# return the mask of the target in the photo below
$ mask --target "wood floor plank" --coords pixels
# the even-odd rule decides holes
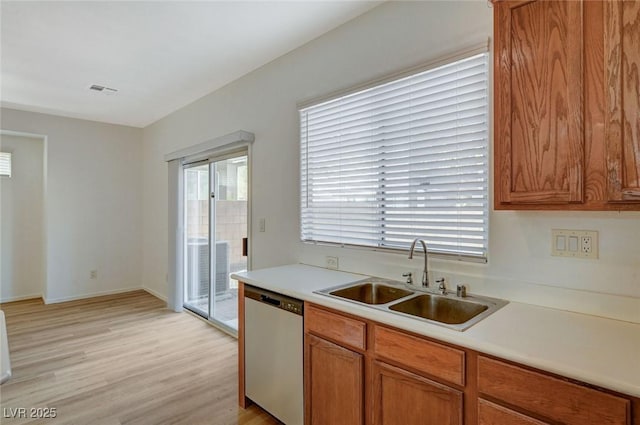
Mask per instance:
[[[0,387],[0,424],[138,425],[176,424],[251,425],[276,424],[280,423],[255,405],[243,410],[237,406],[237,340],[186,313],[175,313],[165,308],[165,303],[142,290],[126,293],[49,305],[43,304],[41,300],[26,300],[0,305],[5,314],[13,372],[12,379]],[[56,419],[9,418],[11,410],[18,408],[35,408],[56,408]]]

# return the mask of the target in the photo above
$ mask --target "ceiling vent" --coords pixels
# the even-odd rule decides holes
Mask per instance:
[[[112,95],[117,93],[118,91],[117,89],[99,85],[94,84],[89,87],[89,90],[97,92],[108,95]]]

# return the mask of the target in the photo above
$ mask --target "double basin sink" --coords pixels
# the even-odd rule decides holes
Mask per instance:
[[[463,331],[478,322],[507,304],[507,301],[486,297],[472,296],[458,297],[454,294],[444,295],[409,289],[401,284],[393,281],[373,279],[366,279],[362,281],[316,291],[320,294],[369,306],[378,310],[387,311],[414,318],[456,330]]]

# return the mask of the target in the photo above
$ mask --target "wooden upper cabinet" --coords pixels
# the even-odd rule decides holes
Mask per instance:
[[[495,209],[616,210],[640,210],[640,0],[534,1],[494,0],[494,145]]]
[[[640,202],[640,0],[609,0],[604,3],[604,28],[606,71],[606,100],[605,119],[607,182],[608,200],[614,202]]]
[[[500,208],[501,204],[560,204],[579,203],[583,202],[584,184],[583,78],[583,5],[581,1],[504,1],[495,3],[494,91],[496,208]]]

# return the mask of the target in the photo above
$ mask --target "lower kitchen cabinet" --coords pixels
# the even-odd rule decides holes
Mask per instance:
[[[307,408],[306,413],[306,423],[316,425],[355,425],[364,423],[364,356],[314,335],[305,334],[305,384]]]
[[[543,418],[548,418],[549,422],[570,425],[629,425],[631,420],[631,400],[537,372],[484,356],[478,358],[478,390],[481,396],[490,397],[504,403]],[[514,420],[506,424],[527,423]],[[534,424],[540,422],[528,422]]]
[[[351,315],[306,303],[305,311],[305,424],[313,425],[534,425],[640,425],[640,399],[602,390],[561,377],[491,357],[466,348],[458,347]]]
[[[373,423],[387,425],[428,424],[439,425],[463,425],[463,393],[405,370],[374,360],[372,369],[373,385],[373,400],[372,404],[374,417]]]

